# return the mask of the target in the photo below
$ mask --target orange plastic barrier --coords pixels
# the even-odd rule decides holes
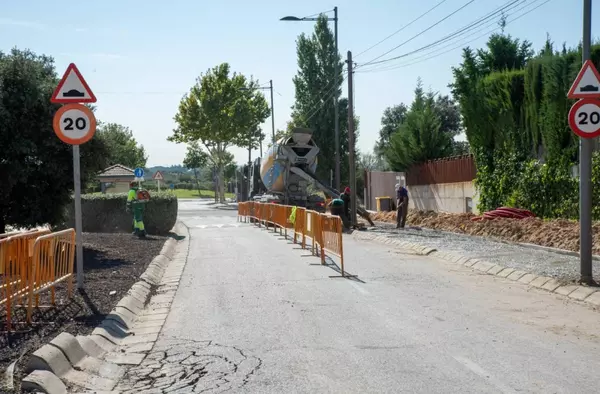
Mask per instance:
[[[306,247],[306,238],[310,239],[311,243],[311,251],[313,255],[323,255],[323,247],[321,225],[321,218],[319,213],[311,210],[307,210],[306,212],[304,229],[303,230],[303,247]],[[324,263],[323,258],[321,263]]]
[[[61,231],[52,233],[38,237],[33,245],[31,279],[30,284],[28,288],[29,292],[27,314],[27,322],[30,323],[33,310],[34,298],[36,307],[40,306],[40,296],[47,291],[50,290],[50,302],[54,307],[55,303],[55,286],[62,282],[67,282],[67,294],[69,298],[72,296],[75,249],[75,229],[68,229]]]
[[[294,207],[279,204],[251,202],[238,204],[238,217],[244,217],[244,221],[248,218],[260,227],[264,224],[268,230],[271,226],[274,231],[284,232],[287,238],[287,228],[294,229],[293,243],[301,242],[302,248],[307,248],[307,238],[310,242],[312,255],[321,256],[321,264],[325,264],[326,254],[339,257],[340,261],[341,277],[348,277],[352,276],[346,274],[344,266],[343,241],[343,224],[340,217],[320,213],[300,207],[296,207],[295,219],[293,223],[289,220]]]
[[[303,249],[305,246],[305,240],[304,231],[306,220],[306,208],[300,207],[296,207],[296,211],[294,225],[293,230],[294,228],[294,233],[293,242],[296,243],[301,242]]]
[[[324,214],[320,214],[321,221],[322,247],[324,251],[321,255],[322,264],[325,264],[325,253],[329,253],[339,257],[340,261],[341,276],[345,276],[344,266],[343,243],[342,230],[343,232],[343,224],[341,218],[338,216]]]
[[[6,319],[6,327],[9,332],[12,328],[12,310],[17,299],[23,300],[27,295],[31,278],[31,265],[34,241],[38,237],[51,232],[47,229],[10,233],[0,239],[0,306],[4,306]]]

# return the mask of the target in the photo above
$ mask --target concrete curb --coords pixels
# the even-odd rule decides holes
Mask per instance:
[[[354,232],[353,238],[364,241],[372,241],[395,247],[406,249],[415,252],[420,255],[429,255],[467,267],[485,274],[497,276],[522,283],[526,285],[564,296],[574,300],[583,302],[594,307],[600,307],[600,288],[571,284],[565,284],[560,282],[555,279],[505,267],[500,265],[454,253],[438,251],[437,250],[413,243],[406,242],[398,240],[393,240],[389,237],[373,234]]]
[[[357,240],[375,241],[376,242],[408,250],[416,254],[426,256],[438,250],[428,247],[414,243],[391,239],[391,238],[381,235],[370,234],[363,232],[359,231],[355,231],[352,233],[352,237]]]
[[[151,262],[140,278],[117,304],[111,313],[87,336],[76,336],[66,333],[62,333],[33,353],[27,366],[28,375],[22,380],[23,387],[37,392],[51,394],[67,394],[66,385],[78,387],[80,391],[90,390],[97,391],[113,391],[124,374],[126,365],[139,365],[156,341],[168,314],[168,309],[173,300],[186,262],[189,245],[189,229],[178,221],[171,232],[185,237],[181,241],[171,238],[166,241],[160,253]]]

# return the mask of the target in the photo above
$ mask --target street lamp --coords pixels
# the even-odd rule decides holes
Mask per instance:
[[[339,64],[337,59],[338,51],[338,9],[336,5],[333,10],[334,14],[334,18],[327,18],[328,21],[334,21],[334,30],[335,48],[336,56],[334,68],[334,85],[335,89],[334,98],[334,114],[335,136],[335,164],[336,188],[340,190],[341,177],[340,172],[340,146],[339,123],[338,97],[337,90],[339,88],[338,84]],[[282,21],[300,22],[303,21],[317,21],[319,18],[309,17],[303,17],[301,18],[293,16],[287,16],[280,19]]]

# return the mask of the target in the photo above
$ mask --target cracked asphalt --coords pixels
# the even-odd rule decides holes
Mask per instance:
[[[355,241],[349,236],[344,237],[346,270],[359,276],[358,281],[328,277],[337,274],[331,267],[319,265],[320,260],[280,237],[249,225],[235,226],[235,211],[218,210],[198,201],[180,201],[180,218],[190,229],[191,238],[189,258],[175,299],[159,340],[151,355],[137,371],[130,371],[144,392],[326,393],[516,393],[572,393],[595,392],[600,385],[600,363],[599,312],[579,303],[505,279],[477,273],[463,267],[432,258],[402,253],[374,243]],[[177,376],[180,386],[167,386],[166,379]]]

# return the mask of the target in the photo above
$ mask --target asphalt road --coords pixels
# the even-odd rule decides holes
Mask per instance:
[[[337,273],[331,268],[318,265],[319,259],[273,234],[249,225],[238,225],[235,210],[215,209],[205,203],[180,201],[180,219],[190,227],[191,239],[189,258],[177,295],[162,333],[162,338],[194,339],[233,347],[260,360],[260,365],[235,393],[588,393],[600,391],[600,312],[572,301],[504,279],[475,273],[468,269],[436,259],[398,253],[380,245],[354,241],[351,237],[344,238],[347,270],[359,276],[360,281],[328,277]]]

